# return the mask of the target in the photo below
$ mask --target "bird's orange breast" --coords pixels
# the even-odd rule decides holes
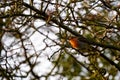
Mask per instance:
[[[69,41],[72,47],[76,49],[78,49],[80,45],[79,46],[79,42],[77,38],[72,38],[74,39],[70,39]]]

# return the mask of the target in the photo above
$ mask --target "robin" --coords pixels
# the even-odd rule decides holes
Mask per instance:
[[[88,52],[93,50],[93,47],[87,43],[82,41],[84,40],[85,40],[83,37],[83,40],[81,40],[82,38],[76,37],[70,37],[69,42],[74,49],[75,47],[75,49],[80,51],[81,52]]]
[[[73,48],[78,49],[86,49],[88,46],[88,44],[84,42],[80,41],[81,40],[77,37],[70,37],[69,42]]]

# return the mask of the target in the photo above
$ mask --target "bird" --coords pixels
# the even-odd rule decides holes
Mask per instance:
[[[80,50],[85,49],[89,47],[89,44],[82,41],[81,41],[79,37],[70,37],[69,40],[69,42],[73,48],[78,49],[82,49]]]
[[[96,49],[94,47],[87,43],[86,44],[86,40],[85,42],[83,41],[87,39],[79,37],[77,37],[73,36],[69,38],[69,42],[71,45],[71,47],[78,51],[80,54],[81,52],[83,56],[83,53],[89,53],[94,51]]]

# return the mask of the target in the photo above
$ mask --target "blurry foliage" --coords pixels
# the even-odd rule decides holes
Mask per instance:
[[[120,4],[119,6],[120,1],[114,0],[37,0],[1,0],[0,3],[0,80],[26,79],[27,78],[31,80],[42,79],[48,80],[52,77],[57,78],[57,80],[67,79],[68,80],[112,80],[119,79],[120,73],[120,15]],[[86,53],[81,53],[76,50],[72,48],[68,41],[70,36],[75,36],[79,37],[81,36],[85,38],[85,42],[94,47],[95,50],[84,52]],[[47,64],[47,63],[41,61],[42,57],[43,58],[51,63],[50,69],[46,69],[47,73],[43,74],[39,71],[43,69],[38,69],[42,63]],[[85,56],[81,54],[87,54],[90,53],[90,55]]]
[[[61,57],[61,60],[59,64],[59,65],[63,67],[63,70],[62,75],[65,76],[70,76],[68,77],[74,76],[78,76],[80,71],[81,71],[81,67],[77,64],[79,63],[75,63],[77,62],[69,56],[65,54]],[[67,56],[67,57],[66,58],[66,56]],[[69,61],[69,62],[68,63],[68,61]]]

